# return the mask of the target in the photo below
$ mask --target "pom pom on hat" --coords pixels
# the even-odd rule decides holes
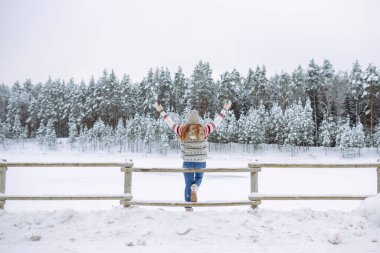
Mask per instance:
[[[189,124],[200,124],[200,120],[199,115],[197,110],[191,110],[189,113],[186,123]]]

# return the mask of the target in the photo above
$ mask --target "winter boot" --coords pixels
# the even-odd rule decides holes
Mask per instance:
[[[193,202],[197,202],[197,197],[198,185],[194,184],[192,184],[191,187],[191,197],[190,201]]]

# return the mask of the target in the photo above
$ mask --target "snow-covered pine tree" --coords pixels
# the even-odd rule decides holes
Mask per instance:
[[[111,113],[107,111],[110,102],[106,100],[111,96],[112,93],[111,88],[112,85],[110,79],[110,75],[107,70],[108,69],[104,69],[101,77],[96,80],[94,99],[95,105],[96,105],[95,110],[97,117],[97,119],[94,124],[94,128],[96,123],[100,124],[100,119],[102,122],[104,127],[104,124],[109,122],[109,113]],[[103,132],[104,128],[102,128]],[[103,144],[102,142],[101,145]]]
[[[224,120],[227,122],[227,126],[226,135],[228,137],[229,143],[235,142],[234,143],[238,142],[237,137],[238,126],[237,121],[235,115],[232,111],[227,111],[227,112],[226,116]]]
[[[360,133],[354,133],[354,128],[351,128],[349,118],[346,118],[338,128],[337,133],[337,139],[339,142],[339,146],[337,145],[339,148],[343,157],[353,158],[351,157],[355,156],[356,151],[353,148],[355,144],[355,139],[358,137],[360,140]],[[358,130],[360,131],[360,125]],[[357,135],[358,136],[356,138],[355,135]]]
[[[45,138],[44,137],[46,134],[46,128],[42,122],[41,122],[39,127],[36,133],[36,139],[38,143],[41,147],[42,148],[45,142]]]
[[[17,144],[21,138],[22,133],[23,131],[23,127],[21,126],[20,117],[17,113],[13,120],[14,124],[12,128],[12,138],[16,140]]]
[[[186,95],[186,91],[188,88],[188,80],[183,73],[183,71],[181,67],[180,66],[174,76],[173,86],[174,106],[174,111],[180,114],[184,112],[186,106],[187,100]]]
[[[141,139],[143,135],[142,123],[143,117],[141,116],[137,113],[134,117],[127,122],[126,128],[126,132],[128,139],[128,141],[129,151],[134,152],[139,152],[143,150],[139,144]]]
[[[86,149],[87,142],[89,142],[88,131],[88,129],[86,125],[82,130],[79,135],[79,142],[81,146],[82,151],[83,153]]]
[[[284,144],[289,145],[299,145],[300,143],[300,137],[299,128],[301,120],[300,119],[300,115],[299,110],[297,106],[299,104],[293,104],[285,110],[284,115],[284,122],[283,120],[285,133],[284,138]]]
[[[239,95],[238,93],[238,97],[240,104],[241,109],[240,114],[244,114],[248,113],[249,107],[250,109],[253,105],[252,92],[254,91],[253,87],[254,83],[253,77],[254,79],[254,72],[250,67],[246,78],[242,78],[242,91]]]
[[[18,119],[20,119],[19,117],[21,109],[22,102],[21,101],[21,88],[19,83],[17,80],[11,88],[10,93],[8,100],[8,103],[5,110],[6,110],[6,121],[10,126],[14,126],[15,122],[13,121],[16,119],[16,115],[18,115]]]
[[[361,67],[358,62],[359,61],[355,61],[355,62],[349,76],[349,98],[353,105],[352,111],[351,111],[347,113],[355,115],[355,119],[354,122],[356,122],[360,121],[361,115],[360,115],[363,110],[362,105],[362,99],[364,90],[363,89],[363,70],[362,72]]]
[[[121,153],[124,149],[126,142],[126,129],[124,125],[123,120],[121,117],[118,122],[118,124],[115,131],[115,142],[118,144],[119,148],[119,152]]]
[[[302,101],[300,102],[305,103],[305,97],[306,81],[306,77],[305,72],[301,66],[299,65],[296,70],[293,71],[291,75],[291,79],[289,84],[290,86],[290,97],[289,104],[292,104],[297,102],[298,101]]]
[[[257,66],[255,71],[249,69],[247,76],[243,81],[243,90],[239,98],[241,102],[242,113],[246,114],[251,107],[258,108],[261,101],[265,101],[269,100],[267,93],[269,91],[267,86],[268,84],[268,79],[266,76],[266,69],[264,65],[261,68]]]
[[[347,117],[345,120],[339,120],[337,131],[337,137],[336,135],[337,144],[337,148],[338,146],[341,150],[344,149],[349,148],[352,142],[351,140],[352,138],[352,130],[350,126],[350,121]]]
[[[331,63],[326,59],[324,59],[320,71],[320,77],[321,79],[319,99],[320,105],[321,110],[325,112],[327,115],[331,116],[334,105],[334,97],[335,93],[333,92],[335,87],[334,86],[334,82],[335,72]]]
[[[90,141],[92,144],[93,149],[96,150],[99,145],[100,150],[101,148],[102,150],[104,143],[103,144],[104,139],[104,136],[106,136],[106,129],[105,124],[101,118],[98,118],[98,119],[95,123],[92,129],[89,130],[89,133]]]
[[[116,127],[118,119],[120,114],[119,107],[119,103],[121,99],[122,94],[119,82],[113,70],[110,71],[112,72],[108,75],[107,71],[105,70],[102,77],[98,80],[97,84],[98,92],[100,92],[99,106],[99,110],[100,116],[103,121],[104,125],[111,125],[112,127]]]
[[[325,115],[325,116],[320,125],[319,130],[319,139],[318,141],[319,145],[326,147],[331,147],[333,146],[335,142],[336,132],[336,124],[333,119],[333,117],[329,117]]]
[[[46,126],[46,130],[44,138],[44,142],[50,150],[55,150],[56,148],[56,144],[57,138],[56,131],[55,131],[53,119],[49,119],[47,124]]]
[[[313,109],[313,113],[314,123],[315,127],[317,128],[319,123],[322,118],[321,111],[319,107],[317,106],[321,103],[319,103],[319,93],[320,87],[322,80],[321,73],[321,69],[319,65],[315,63],[314,59],[312,59],[309,64],[308,67],[306,77],[306,91],[311,102],[311,105]],[[318,129],[315,130],[315,138],[317,141],[318,137]]]
[[[254,144],[255,147],[260,144],[264,143],[265,131],[261,115],[260,110],[258,110],[251,108],[248,113],[245,119],[246,122],[242,125],[243,132],[244,136],[243,139],[247,141],[245,142],[249,144]]]
[[[37,99],[38,95],[34,96],[32,96],[29,108],[28,107],[29,117],[27,120],[27,121],[30,126],[30,138],[34,138],[36,137],[37,127],[38,126],[40,125],[40,120],[38,117],[39,106],[38,101]],[[40,83],[40,85],[35,87],[34,91],[38,91],[34,94],[38,94],[40,93],[39,91],[42,87]]]
[[[145,135],[142,136],[144,136],[145,150],[147,150],[150,155],[152,152],[152,147],[155,142],[155,141],[159,140],[159,137],[157,135],[157,127],[156,120],[155,120],[151,118],[145,117],[142,123],[146,126]]]
[[[359,121],[356,125],[356,126],[352,128],[351,145],[349,146],[356,148],[361,148],[365,146],[365,134],[364,132],[362,123]],[[360,155],[360,152],[359,153]]]
[[[0,146],[3,146],[1,147],[6,148],[6,139],[4,126],[5,124],[4,125],[0,119]]]
[[[70,129],[72,123],[78,126],[85,122],[85,106],[86,86],[83,80],[80,85],[75,84],[74,80],[70,79],[66,86],[65,97],[65,111],[64,113],[66,118],[68,118],[68,134],[70,137]]]
[[[108,152],[110,151],[112,146],[113,146],[114,140],[114,131],[110,125],[105,125],[104,134],[103,138],[104,148],[106,148]]]
[[[28,130],[27,126],[24,126],[22,129],[21,135],[21,139],[23,146],[24,149],[24,144],[28,137]]]
[[[167,155],[167,153],[169,145],[169,140],[168,135],[164,132],[162,133],[161,133],[159,141],[159,148],[160,146],[159,153],[162,154]]]
[[[134,92],[134,87],[128,75],[124,75],[120,83],[121,94],[120,98],[119,105],[121,112],[121,117],[125,119],[133,118],[133,116],[136,112],[136,104]]]
[[[138,113],[143,115],[154,116],[156,112],[152,109],[152,105],[156,102],[157,98],[158,98],[157,89],[154,78],[154,74],[152,69],[151,68],[148,72],[147,76],[143,78],[142,82],[140,82],[137,91],[138,93],[136,98],[137,98],[136,104],[137,106],[137,111]]]
[[[314,132],[317,131],[316,127],[313,120],[313,111],[311,107],[311,104],[310,99],[307,99],[304,108],[303,106],[302,117],[302,129],[303,127],[302,143],[303,145],[310,146],[314,144]],[[298,103],[301,104],[301,102]]]
[[[245,144],[248,143],[248,139],[247,135],[245,131],[247,122],[247,115],[243,114],[242,114],[238,120],[237,122],[238,126],[237,136],[238,142],[239,143]]]
[[[363,94],[363,98],[365,114],[365,122],[363,122],[369,130],[369,134],[371,142],[371,146],[373,146],[373,135],[375,130],[375,126],[377,119],[377,110],[380,106],[380,102],[378,98],[380,95],[380,82],[379,73],[375,65],[369,64],[364,74],[363,79],[363,87],[364,91]]]
[[[75,148],[76,140],[77,134],[78,136],[77,126],[73,117],[70,117],[69,122],[69,132],[68,141],[70,145],[71,149],[73,149]]]
[[[89,84],[86,90],[85,97],[86,97],[84,107],[84,117],[85,119],[82,126],[84,129],[84,127],[91,128],[93,125],[96,119],[98,119],[99,115],[99,105],[100,101],[98,96],[100,96],[99,92],[97,90],[97,86],[94,77],[92,76],[90,80]]]
[[[199,111],[200,116],[204,116],[207,112],[211,113],[210,108],[212,108],[211,99],[216,94],[213,94],[214,82],[212,76],[212,71],[208,62],[204,62],[200,61],[195,67],[193,72],[191,76],[189,90],[187,94],[188,101],[188,105],[191,109],[195,109]]]
[[[235,115],[233,111],[229,110],[224,118],[221,124],[211,135],[211,139],[208,139],[212,142],[215,142],[219,144],[219,152],[222,152],[222,148],[224,145],[222,144],[230,143],[230,148],[232,142],[238,142],[238,123],[237,123]],[[207,118],[206,121],[211,123],[211,119]]]
[[[9,102],[10,92],[10,91],[9,87],[4,84],[0,84],[0,122],[6,122],[6,114],[7,116],[6,109]]]
[[[272,144],[276,143],[281,145],[284,141],[284,134],[285,136],[284,127],[284,117],[283,112],[281,108],[278,104],[274,104],[271,109],[266,118],[266,124],[267,128],[266,135],[266,143]]]
[[[281,104],[282,108],[286,108],[289,106],[289,102],[291,94],[290,86],[291,82],[291,77],[286,73],[281,73],[280,75],[276,74],[271,78],[270,79],[267,86],[267,90],[272,92],[268,92],[269,99],[272,103],[276,103]]]
[[[38,115],[37,116],[45,125],[51,118],[58,127],[58,136],[61,136],[63,129],[60,128],[62,122],[59,120],[62,120],[64,113],[64,105],[63,101],[64,91],[64,84],[59,79],[53,82],[50,76],[48,80],[42,89],[42,93],[38,95],[37,101],[39,109]]]
[[[78,124],[79,129],[83,129],[86,123],[87,123],[86,118],[88,110],[86,107],[86,103],[87,97],[86,98],[87,92],[87,87],[84,81],[81,81],[78,91],[79,95],[79,100],[78,98],[79,104],[76,106],[79,107],[79,112],[76,111],[76,109],[72,110],[74,113],[77,126]]]
[[[312,145],[314,141],[313,139],[314,123],[312,117],[312,112],[309,101],[308,99],[304,107],[303,107],[300,101],[296,104],[291,105],[284,113],[284,121],[286,134],[285,139],[285,144],[300,146],[300,145],[307,146]]]
[[[380,147],[380,120],[379,120],[377,125],[377,129],[375,135],[375,143],[374,141],[376,148],[377,146],[378,151]]]
[[[166,69],[161,68],[156,70],[154,79],[155,79],[156,86],[157,92],[157,100],[167,109],[165,110],[170,110],[170,111],[174,109],[174,101],[172,101],[173,93],[173,81],[172,81],[170,72],[167,67]]]

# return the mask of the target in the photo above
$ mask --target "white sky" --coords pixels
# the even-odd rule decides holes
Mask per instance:
[[[119,78],[125,73],[130,75],[134,82],[140,81],[150,68],[168,67],[172,74],[181,66],[188,77],[199,60],[211,62],[214,78],[219,78],[221,73],[235,68],[245,76],[249,68],[254,68],[258,65],[265,64],[269,74],[284,71],[290,72],[300,64],[305,68],[312,57],[320,64],[324,58],[329,59],[337,70],[349,70],[357,58],[364,69],[370,62],[380,67],[380,1],[376,0],[290,0],[265,0],[260,1],[228,0],[146,0],[124,1],[109,0],[105,1],[55,0],[0,0],[0,83],[12,84],[17,80],[23,81],[30,77],[34,83],[47,81],[47,77],[68,79],[72,77],[78,82],[83,79],[87,82],[92,74],[96,78],[101,75],[103,68],[114,69]]]

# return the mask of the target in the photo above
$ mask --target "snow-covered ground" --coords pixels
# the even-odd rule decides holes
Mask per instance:
[[[0,252],[271,252],[380,252],[380,195],[363,201],[265,201],[256,211],[246,207],[196,208],[193,213],[184,212],[183,208],[135,207],[124,209],[115,201],[7,201],[4,210],[0,211]],[[8,168],[6,194],[123,194],[123,175],[119,168]],[[372,168],[344,169],[284,169],[266,168],[259,174],[259,193],[365,194],[376,194],[376,170]],[[132,158],[136,167],[181,167],[181,161],[178,154],[172,153],[166,156],[99,151],[83,153],[60,147],[57,151],[47,151],[28,143],[23,150],[18,144],[0,152],[0,158],[13,162],[122,162]],[[342,159],[339,153],[330,150],[327,155],[323,149],[313,149],[299,153],[297,157],[291,157],[289,152],[279,152],[274,148],[253,154],[243,153],[210,153],[207,167],[246,167],[249,161],[256,159],[265,162],[308,162],[312,163],[369,162],[374,163],[379,156],[375,150],[363,150],[360,158]],[[135,199],[170,200],[183,200],[183,175],[174,173],[134,173],[132,192]],[[206,173],[199,194],[199,201],[218,200],[246,200],[250,194],[249,173]]]

